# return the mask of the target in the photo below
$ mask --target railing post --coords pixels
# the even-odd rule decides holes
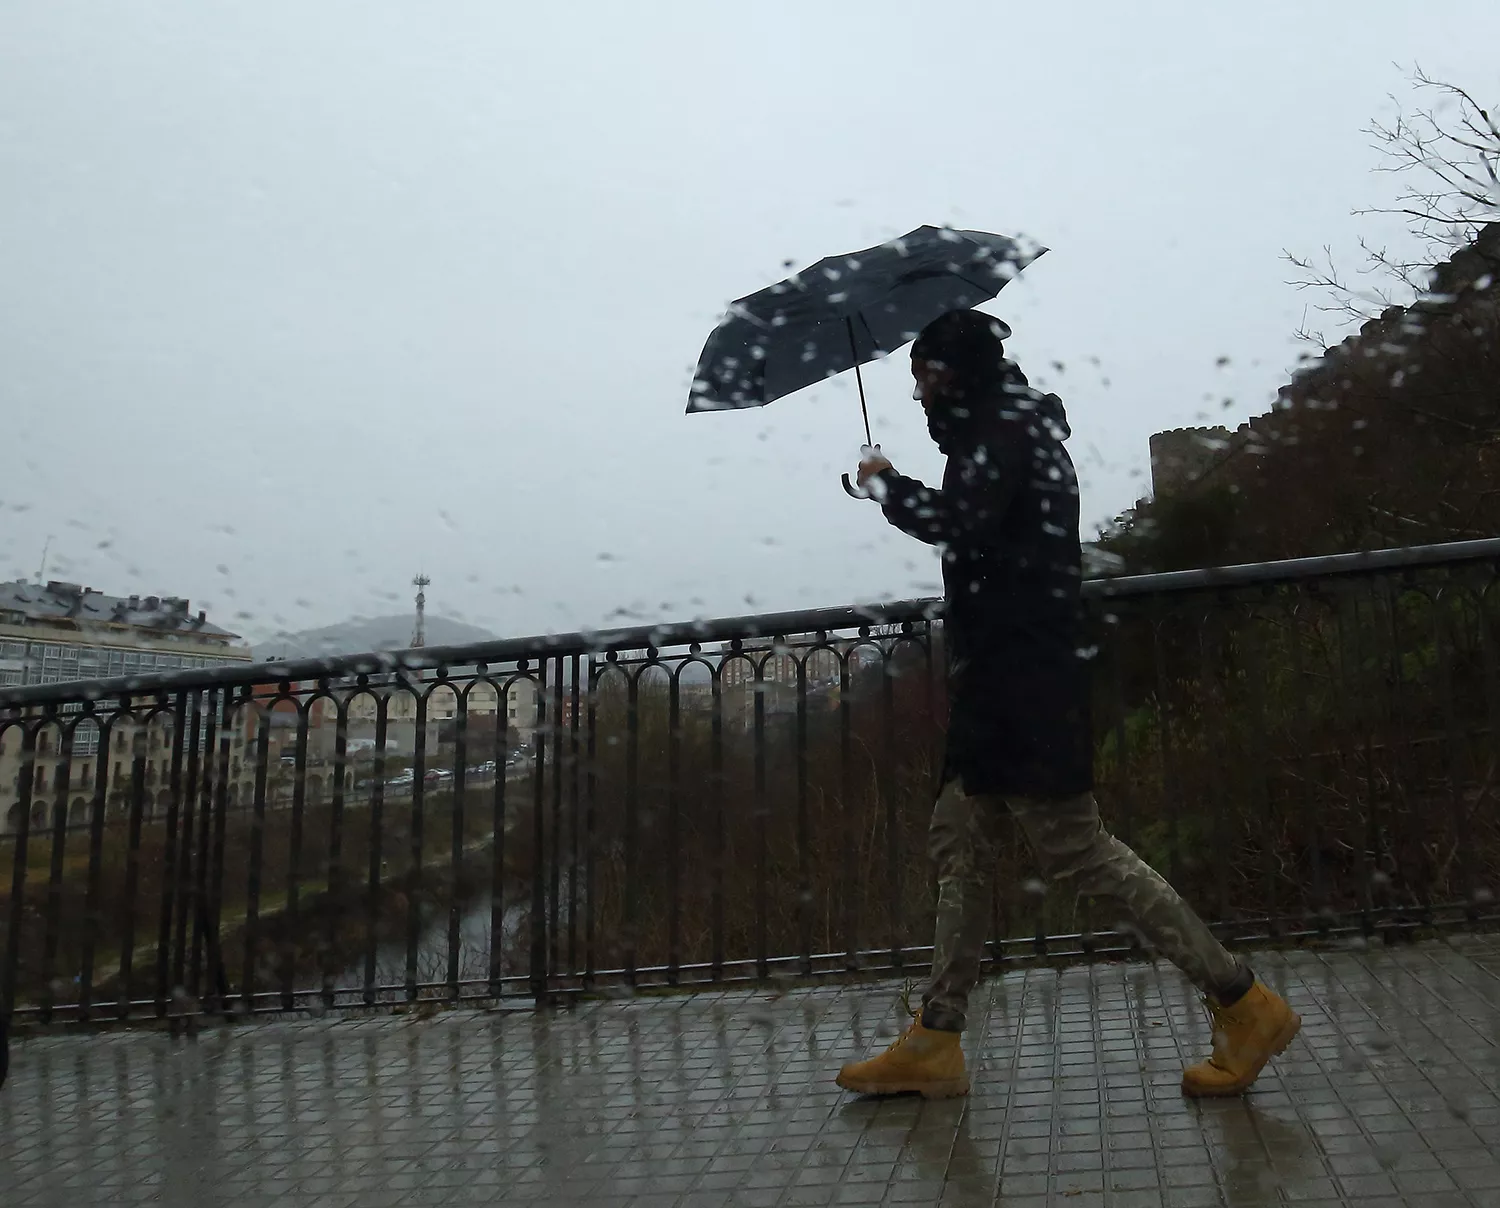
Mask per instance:
[[[904,967],[904,937],[902,933],[904,906],[900,863],[901,817],[895,786],[895,738],[893,658],[894,648],[876,641],[881,652],[882,756],[877,765],[884,773],[878,792],[886,801],[887,881],[890,957],[893,967]]]
[[[681,797],[681,730],[679,678],[673,674],[669,683],[668,722],[668,817],[667,821],[668,923],[668,983],[674,985],[678,984],[681,959],[681,874],[680,819]]]
[[[795,758],[797,825],[798,894],[797,913],[801,954],[801,970],[804,976],[811,976],[813,951],[811,918],[813,893],[811,879],[811,842],[808,793],[808,735],[807,666],[810,655],[805,654],[800,658],[789,656],[795,661],[797,676],[796,750]]]
[[[200,751],[204,722],[203,695],[197,691],[183,693],[186,702],[184,728],[181,740],[186,754],[186,775],[180,790],[182,826],[177,859],[177,889],[173,923],[172,994],[188,993],[188,933],[191,926],[197,900],[194,852],[195,821],[198,814],[197,803],[199,788]]]
[[[564,661],[560,656],[552,660],[552,697],[547,726],[543,732],[543,745],[551,745],[551,799],[548,934],[548,972],[550,989],[561,970],[561,880],[564,849],[563,840],[563,817],[562,734]]]
[[[725,864],[727,857],[725,826],[725,788],[723,754],[723,690],[722,673],[723,660],[714,670],[711,683],[712,697],[711,742],[711,768],[713,832],[713,860],[710,911],[711,945],[711,979],[717,983],[723,981],[725,958]]]
[[[300,922],[302,864],[304,836],[303,832],[309,756],[309,733],[314,712],[323,704],[322,698],[314,696],[310,701],[293,703],[297,724],[294,758],[292,811],[287,874],[287,895],[282,931],[289,937],[281,946],[279,954],[282,1010],[291,1011],[295,1004],[295,948],[289,934]]]
[[[568,919],[567,958],[569,974],[577,975],[579,964],[577,946],[577,935],[580,862],[580,786],[579,767],[580,757],[581,657],[575,653],[571,658],[570,666],[569,751],[569,781],[571,816],[570,831],[571,843],[568,885]]]
[[[131,736],[133,752],[127,839],[125,885],[123,899],[123,931],[118,969],[117,1014],[120,1019],[128,1018],[132,998],[136,903],[139,876],[141,833],[146,787],[147,748],[154,712],[149,708]]]
[[[465,833],[468,751],[467,731],[469,698],[478,685],[471,683],[465,691],[456,693],[454,775],[450,822],[450,837],[449,904],[447,926],[446,986],[449,999],[455,1002],[460,998],[460,969],[462,912],[461,903],[465,881]],[[500,761],[496,761],[496,776],[504,775],[504,769]],[[497,712],[505,706],[497,695]]]
[[[490,996],[498,998],[502,991],[506,908],[505,897],[505,863],[507,855],[507,790],[509,771],[509,694],[516,681],[509,680],[497,681],[497,715],[494,752],[496,772],[492,785],[491,806],[490,923],[488,961],[488,988]]]
[[[407,1002],[414,1002],[418,997],[418,962],[422,911],[420,899],[423,885],[424,816],[426,807],[427,735],[429,700],[433,685],[424,686],[420,677],[410,686],[415,698],[413,782],[412,786],[408,852],[409,864],[404,889],[407,905],[405,925],[404,995]],[[440,683],[445,676],[445,668],[439,668]]]
[[[376,999],[377,960],[383,855],[382,850],[386,755],[388,739],[390,693],[381,691],[376,698],[374,781],[371,795],[369,823],[368,863],[365,892],[366,939],[362,998],[366,1006],[373,1005]]]
[[[159,919],[157,947],[156,1014],[160,1019],[168,1014],[171,1002],[172,940],[175,916],[180,910],[182,897],[178,880],[180,874],[178,833],[182,817],[181,798],[183,759],[185,750],[186,694],[179,692],[174,698],[172,708],[172,743],[171,762],[168,778],[168,803],[162,859],[161,905]]]
[[[12,855],[11,888],[6,933],[7,938],[4,965],[0,972],[0,1029],[8,1025],[16,1006],[21,955],[20,951],[27,869],[27,851],[30,832],[37,735],[40,728],[47,723],[43,720],[24,727],[18,781],[18,823]]]
[[[222,919],[224,903],[227,818],[234,726],[241,724],[236,706],[236,693],[226,690],[221,701],[218,771],[214,787],[212,864],[209,870],[211,881],[205,930],[209,965],[216,981],[215,998],[219,1010],[228,1014],[230,1007],[230,990],[222,947]],[[250,691],[248,684],[243,690],[242,700],[249,701]]]
[[[322,973],[321,1000],[325,1009],[334,1007],[336,999],[336,964],[339,936],[339,921],[346,904],[345,872],[343,866],[343,838],[348,750],[349,694],[345,694],[336,705],[333,783],[330,811],[325,903],[327,919],[326,946],[327,953]],[[319,691],[327,690],[328,681],[324,679],[319,682]]]
[[[583,989],[593,989],[596,964],[596,921],[597,917],[596,872],[597,847],[596,812],[599,777],[596,762],[598,754],[597,697],[596,693],[600,672],[594,653],[590,652],[587,663],[587,720],[585,740],[586,776],[585,780],[584,855],[585,863],[584,898],[584,964]]]
[[[755,847],[755,957],[757,978],[766,979],[769,973],[768,932],[769,897],[768,876],[768,828],[770,808],[767,795],[765,708],[766,681],[764,677],[766,663],[764,658],[755,664],[754,717],[754,811]]]
[[[530,987],[533,998],[539,1007],[547,1001],[548,993],[546,892],[547,888],[547,848],[545,829],[545,784],[547,704],[547,662],[544,658],[539,664],[536,686],[535,727],[532,739],[533,761],[533,839],[531,866],[531,910]]]
[[[859,965],[857,922],[860,893],[857,870],[857,841],[854,824],[852,752],[852,690],[851,655],[855,647],[846,645],[838,654],[839,679],[840,785],[841,846],[843,854],[842,870],[841,916],[845,971],[856,971]]]
[[[109,756],[116,730],[124,719],[132,718],[130,697],[121,697],[116,712],[106,727],[101,727],[98,767],[90,821],[89,854],[84,913],[83,946],[79,976],[78,1017],[82,1022],[90,1019],[92,1010],[94,962],[102,908],[100,900],[103,845],[109,784]]]
[[[65,848],[68,826],[68,803],[74,742],[77,726],[87,717],[93,726],[91,706],[89,710],[81,713],[64,733],[64,747],[60,755],[51,830],[52,847],[50,860],[43,958],[40,991],[40,1017],[43,1024],[50,1023],[57,996],[53,986],[60,946],[65,862]]]

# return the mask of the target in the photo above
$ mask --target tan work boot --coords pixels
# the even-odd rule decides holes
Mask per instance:
[[[1190,1097],[1237,1096],[1250,1086],[1270,1059],[1283,1052],[1300,1030],[1301,1020],[1280,996],[1256,979],[1248,992],[1230,1006],[1221,1006],[1212,998],[1204,1000],[1213,1021],[1213,1049],[1210,1058],[1185,1069],[1181,1092]]]
[[[922,1026],[919,1016],[915,1016],[909,1028],[881,1055],[864,1061],[844,1065],[836,1080],[839,1087],[865,1095],[887,1095],[917,1093],[928,1099],[941,1099],[967,1095],[969,1086],[959,1033],[929,1029]]]

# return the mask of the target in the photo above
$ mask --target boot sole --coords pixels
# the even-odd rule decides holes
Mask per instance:
[[[917,1094],[927,1100],[938,1100],[965,1096],[969,1093],[970,1085],[967,1075],[957,1079],[889,1084],[885,1083],[863,1082],[852,1079],[846,1080],[841,1074],[836,1080],[837,1085],[846,1090],[866,1096],[877,1097],[911,1094]]]
[[[1282,1054],[1300,1031],[1301,1021],[1299,1014],[1293,1013],[1272,1043],[1265,1058],[1243,1078],[1236,1082],[1217,1087],[1194,1089],[1184,1080],[1181,1093],[1191,1098],[1232,1097],[1242,1094],[1254,1083],[1271,1059]]]

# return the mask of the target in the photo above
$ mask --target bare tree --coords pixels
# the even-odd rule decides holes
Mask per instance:
[[[1324,247],[1320,258],[1283,253],[1298,274],[1289,284],[1323,296],[1313,308],[1342,324],[1363,322],[1428,290],[1430,268],[1472,241],[1483,225],[1500,219],[1500,122],[1463,87],[1433,78],[1416,65],[1410,78],[1411,88],[1425,103],[1406,111],[1400,107],[1392,122],[1373,121],[1365,130],[1385,161],[1376,170],[1400,177],[1400,187],[1391,204],[1353,209],[1353,215],[1400,217],[1416,244],[1410,257],[1361,238],[1362,263],[1353,274],[1340,269],[1330,247]],[[1329,341],[1304,321],[1297,337],[1324,347]]]

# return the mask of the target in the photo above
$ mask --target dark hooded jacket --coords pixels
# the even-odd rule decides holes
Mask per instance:
[[[900,530],[942,549],[946,607],[944,638],[948,653],[950,715],[944,780],[960,778],[967,792],[1061,799],[1093,789],[1088,660],[1081,633],[1079,507],[1076,473],[1062,442],[1070,435],[1060,398],[1031,389],[1019,368],[1007,360],[995,381],[929,411],[929,430],[947,459],[941,491],[890,471],[882,474],[884,515]]]

